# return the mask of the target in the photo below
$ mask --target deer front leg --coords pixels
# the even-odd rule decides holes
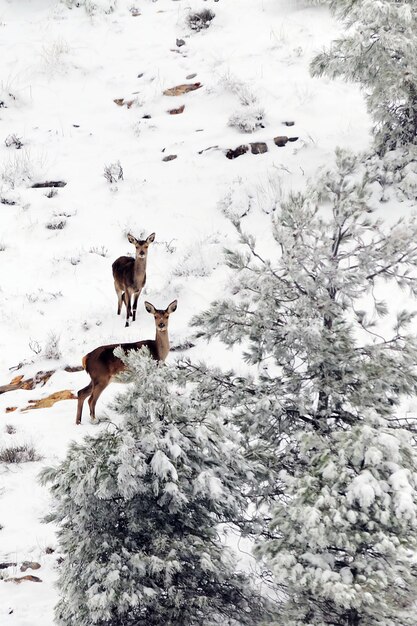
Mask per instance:
[[[129,291],[125,291],[124,296],[126,307],[126,320],[125,327],[129,327],[129,319],[132,315],[131,302],[131,295]]]
[[[116,295],[117,293],[118,303],[117,314],[120,315],[123,301],[124,301],[123,292],[123,290],[118,289],[115,284]]]
[[[133,314],[132,321],[135,321],[136,317],[136,313],[138,300],[141,292],[141,290],[140,290],[134,294],[133,305]]]
[[[107,387],[109,380],[98,383],[97,381],[95,384],[91,395],[88,401],[90,409],[90,421],[95,423],[95,407],[98,399],[103,391]]]

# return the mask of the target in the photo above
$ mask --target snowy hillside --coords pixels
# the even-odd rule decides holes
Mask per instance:
[[[267,247],[270,237],[268,216],[284,193],[303,184],[321,166],[332,164],[337,145],[359,151],[368,148],[370,123],[358,86],[339,81],[311,78],[308,68],[312,55],[336,36],[339,28],[324,7],[307,7],[295,0],[143,0],[118,2],[114,12],[89,15],[83,7],[71,9],[56,0],[0,0],[0,268],[1,324],[0,385],[7,385],[15,376],[33,377],[37,372],[56,370],[43,386],[0,394],[0,447],[32,444],[41,461],[0,466],[0,563],[13,563],[6,576],[21,576],[22,561],[38,562],[41,569],[24,572],[38,576],[43,582],[0,582],[0,623],[9,626],[52,626],[57,593],[54,587],[57,544],[53,526],[41,523],[49,508],[49,492],[36,482],[40,468],[62,458],[69,442],[101,427],[89,424],[85,407],[82,427],[75,427],[76,400],[62,400],[51,407],[24,411],[30,402],[66,389],[74,393],[89,382],[86,372],[64,370],[66,366],[80,366],[82,356],[100,344],[154,338],[154,323],[142,305],[145,299],[161,309],[178,298],[178,309],[170,320],[170,341],[175,347],[190,340],[189,319],[222,293],[227,274],[221,250],[236,236],[217,206],[226,198],[243,212],[251,202],[247,225]],[[156,240],[149,248],[146,287],[140,298],[137,321],[125,329],[124,316],[118,317],[111,265],[118,256],[135,253],[126,236],[129,232],[139,238],[156,232]],[[208,345],[194,341],[187,355],[221,365],[241,367],[236,355],[214,343]],[[211,9],[215,15],[207,29],[192,31],[186,20],[193,10]],[[267,142],[267,152],[226,158],[227,151],[253,142]],[[100,398],[97,413],[102,415],[119,388],[112,384]],[[124,178],[110,183],[104,175],[105,167],[120,162]],[[196,89],[180,95],[164,95],[164,91],[182,84],[200,83]],[[236,127],[238,120],[262,125],[249,134]],[[32,188],[35,183],[63,181],[65,186]],[[296,139],[279,147],[273,139],[282,136]],[[384,204],[384,215],[390,217],[390,205]]]

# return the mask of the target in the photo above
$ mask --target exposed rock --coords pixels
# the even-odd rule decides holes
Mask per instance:
[[[2,569],[6,569],[10,567],[16,567],[17,565],[17,563],[11,562],[0,562],[0,570]]]
[[[35,570],[40,569],[41,565],[39,563],[35,562],[24,561],[21,566],[20,569],[21,572],[25,572],[28,568],[29,569]]]
[[[164,157],[163,157],[162,161],[166,162],[169,161],[173,160],[177,158],[177,155],[173,154],[171,154]]]
[[[261,154],[267,152],[268,150],[267,144],[264,142],[254,142],[250,144],[252,154]]]
[[[187,81],[188,80],[190,80],[196,77],[197,75],[197,73],[193,73],[186,76]]]
[[[181,84],[163,91],[163,94],[169,96],[175,96],[182,95],[187,93],[198,89],[202,87],[201,81],[193,83]]]
[[[5,412],[7,413],[5,414],[13,412],[17,410],[17,407],[15,406],[11,406],[13,407],[6,407]]]
[[[292,126],[296,123],[293,121],[284,121],[283,124],[288,127]]]
[[[172,115],[182,114],[185,108],[185,105],[181,105],[180,107],[168,110],[168,112],[171,116]]]
[[[182,39],[177,38],[176,41],[176,45],[179,47],[181,47],[185,45],[187,43]]]
[[[135,7],[131,7],[130,10],[132,16],[136,17],[141,15],[141,13],[139,9]]]
[[[27,575],[19,577],[15,577],[4,579],[4,582],[15,582],[13,583],[19,584],[24,581],[39,582],[43,582],[41,581],[43,580],[36,576],[32,575]]]
[[[45,548],[45,553],[48,554],[53,554],[55,551],[55,549],[51,547],[49,547],[49,546]]]
[[[59,401],[65,400],[76,399],[76,396],[69,390],[63,390],[54,393],[46,397],[39,400],[29,400],[29,405],[22,410],[22,412],[33,409],[45,408],[49,408]]]
[[[214,150],[219,149],[219,146],[217,145],[213,146],[211,146],[205,149],[198,151],[198,154],[202,154],[202,153],[210,150]],[[197,130],[196,132],[198,132]]]
[[[274,137],[274,143],[279,147],[284,147],[288,141],[288,137],[286,136],[276,136],[278,137]]]
[[[229,149],[226,153],[226,157],[229,159],[234,159],[244,154],[249,151],[249,146],[247,145],[241,145],[234,149]]]
[[[68,184],[64,181],[47,181],[49,182],[35,183],[30,187],[35,188],[36,188],[58,187],[59,188],[64,187]]]
[[[122,106],[126,105],[129,110],[131,108],[135,101],[134,99],[128,100],[123,99],[125,98],[118,98],[113,100],[118,106]]]
[[[290,142],[294,142],[298,140],[299,139],[298,135],[297,137],[289,137],[288,140]]]

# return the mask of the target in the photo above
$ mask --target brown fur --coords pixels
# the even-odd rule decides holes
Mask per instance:
[[[134,244],[136,251],[136,258],[122,256],[115,260],[112,267],[115,288],[118,299],[118,305],[117,314],[120,315],[123,301],[126,307],[126,321],[125,326],[129,326],[129,316],[135,322],[138,298],[146,282],[146,272],[147,256],[149,244],[153,242],[155,238],[155,233],[153,233],[144,240],[138,240],[130,234],[127,236],[130,243]]]
[[[95,420],[95,405],[102,392],[115,377],[126,368],[122,360],[114,354],[114,349],[120,346],[123,351],[138,350],[144,347],[148,347],[152,359],[164,362],[169,352],[168,322],[170,314],[176,310],[178,301],[174,300],[165,310],[158,310],[151,304],[145,301],[145,307],[148,312],[154,315],[156,331],[155,340],[145,340],[128,343],[115,343],[98,347],[83,357],[83,365],[90,377],[90,382],[85,388],[78,390],[78,398],[76,424],[81,423],[83,405],[86,398],[89,397],[90,419]]]

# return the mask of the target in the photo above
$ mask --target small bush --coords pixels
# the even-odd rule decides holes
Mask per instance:
[[[79,7],[83,7],[88,15],[94,15],[98,13],[111,14],[115,9],[118,0],[61,0],[70,8]]]
[[[4,429],[7,434],[15,434],[16,432],[16,428],[11,424],[6,424]]]
[[[240,110],[234,113],[229,119],[228,125],[237,129],[241,132],[247,133],[251,133],[260,128],[264,128],[264,120],[265,114],[264,109],[248,107],[248,108]]]
[[[17,102],[17,98],[13,91],[11,87],[11,81],[5,81],[7,82],[0,81],[0,109],[4,108],[8,108],[13,105]]]
[[[123,169],[119,160],[117,162],[107,165],[105,165],[103,174],[107,181],[111,184],[113,184],[123,179]]]
[[[23,150],[21,152],[17,153],[4,164],[0,173],[0,178],[12,189],[22,185],[27,185],[33,179],[33,165],[28,153]]]
[[[15,147],[15,149],[20,149],[23,147],[23,143],[21,139],[15,134],[11,134],[6,137],[5,142],[6,147]]]
[[[51,76],[64,73],[67,69],[68,65],[67,59],[70,51],[70,47],[66,41],[62,39],[54,41],[47,45],[43,46],[41,54],[42,63],[43,67],[47,74]]]
[[[55,332],[51,332],[48,337],[43,350],[43,355],[46,359],[57,360],[61,359],[62,355],[60,350],[59,343],[60,338]]]
[[[104,246],[99,246],[101,247],[96,246],[92,246],[89,251],[90,253],[95,254],[96,254],[105,258],[109,256],[109,250]]]
[[[38,341],[31,339],[29,341],[29,347],[32,352],[37,355],[38,355],[42,352],[42,348],[40,343]]]
[[[251,91],[247,84],[229,72],[221,77],[219,83],[222,88],[234,94],[239,100],[241,105],[245,107],[258,106],[258,98],[256,94]]]
[[[66,224],[66,219],[63,218],[58,216],[54,216],[50,221],[46,223],[45,227],[50,230],[61,230],[65,228]]]
[[[54,292],[47,292],[40,288],[37,291],[28,293],[26,295],[27,300],[31,303],[41,302],[46,303],[55,300],[60,297],[62,297],[62,291]]]
[[[197,12],[190,13],[187,17],[187,23],[190,29],[196,32],[198,32],[209,27],[211,22],[215,17],[215,13],[209,9],[205,9]]]
[[[19,445],[7,447],[0,449],[0,463],[18,463],[33,462],[41,460],[42,456],[38,454],[33,446],[28,444],[22,444],[24,445]]]

